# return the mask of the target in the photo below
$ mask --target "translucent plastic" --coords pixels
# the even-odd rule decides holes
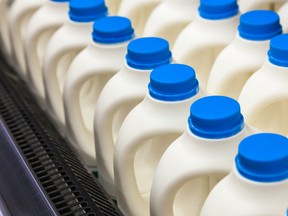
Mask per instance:
[[[3,46],[3,51],[6,52],[10,57],[12,53],[12,51],[11,42],[9,33],[8,22],[8,14],[9,10],[7,2],[7,0],[0,0],[0,12],[1,16],[0,23],[0,33],[1,43]]]
[[[280,17],[280,21],[282,25],[283,31],[283,32],[288,33],[288,2],[284,4],[283,3],[282,7],[279,8],[278,13]]]
[[[239,10],[243,13],[247,12],[248,11],[260,9],[268,10],[272,10],[277,11],[281,5],[288,1],[284,0],[276,0],[278,1],[272,0],[252,0],[254,1],[248,0],[239,0],[238,2],[239,6]]]
[[[117,15],[118,13],[119,7],[122,1],[123,0],[105,0],[105,3],[108,8],[109,14],[112,15]]]

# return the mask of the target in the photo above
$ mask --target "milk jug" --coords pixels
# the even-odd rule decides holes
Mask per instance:
[[[186,216],[198,216],[202,206],[209,193],[216,183],[232,170],[234,163],[234,159],[239,142],[248,135],[252,133],[252,130],[244,124],[244,119],[240,111],[240,107],[237,101],[231,98],[224,96],[209,96],[197,100],[191,105],[190,112],[190,116],[184,134],[171,144],[162,157],[156,170],[151,192],[150,201],[150,215],[153,216]]]
[[[44,96],[45,98],[44,89],[43,78],[41,68],[42,70],[42,63],[45,51],[49,40],[55,31],[56,31],[63,25],[66,20],[68,16],[68,0],[46,0],[42,7],[35,12],[31,18],[27,25],[27,29],[26,34],[24,37],[24,45],[26,54],[27,66],[27,77],[29,84],[28,85],[35,94],[41,100],[40,104],[44,104]]]
[[[9,56],[11,56],[12,52],[12,50],[10,38],[8,24],[8,5],[7,0],[0,0],[0,12],[1,16],[0,23],[0,30],[1,46],[3,51]]]
[[[21,76],[26,79],[27,72],[26,71],[25,53],[24,48],[24,38],[26,34],[27,30],[27,25],[34,12],[40,7],[42,6],[45,1],[46,0],[15,0],[12,4],[9,11],[9,18],[8,22],[10,30],[11,41],[14,55],[19,67],[19,71]]]
[[[283,32],[288,33],[288,2],[286,3],[279,9],[278,14],[279,14],[281,23],[283,28]]]
[[[119,207],[125,215],[149,216],[149,199],[152,181],[156,167],[163,153],[172,142],[182,134],[185,128],[185,124],[186,118],[189,112],[189,107],[192,102],[199,98],[202,94],[199,90],[198,82],[195,76],[194,69],[189,66],[180,64],[172,64],[159,67],[152,71],[150,77],[150,82],[148,86],[148,91],[143,101],[134,108],[126,117],[118,133],[114,158],[114,168],[116,195]]]
[[[65,114],[66,130],[66,136],[71,143],[75,146],[86,164],[90,168],[94,171],[96,167],[95,147],[93,133],[93,122],[96,103],[99,95],[103,87],[106,83],[115,73],[119,71],[124,63],[128,42],[134,37],[134,31],[128,18],[116,16],[111,16],[96,20],[93,26],[93,31],[92,35],[93,41],[90,45],[77,55],[72,62],[67,72],[64,84],[64,88],[63,97]]]
[[[229,175],[222,180],[211,192],[204,205],[200,215],[205,216],[217,215],[226,216],[242,216],[246,215],[261,216],[267,215],[272,216],[282,216],[288,205],[288,141],[286,137],[277,134],[265,133],[261,133],[247,137],[240,143],[237,155],[235,159],[235,164],[234,168]]]
[[[149,16],[154,9],[162,0],[132,0],[134,1],[128,0],[122,0],[120,5],[119,8],[118,13],[119,15],[129,17],[135,29],[136,34],[140,37],[143,33],[144,27]]]
[[[199,3],[199,0],[165,0],[156,7],[151,14],[148,19],[145,26],[143,36],[156,36],[164,38],[169,41],[170,46],[173,47],[175,41],[177,37],[184,27],[190,23],[191,23],[197,12],[198,7]]]
[[[66,74],[69,66],[76,55],[86,47],[87,47],[91,40],[91,35],[93,23],[95,20],[103,17],[107,15],[107,9],[104,3],[104,0],[96,0],[92,1],[88,0],[81,1],[77,0],[70,0],[69,7],[69,17],[65,24],[54,33],[48,43],[43,61],[43,77],[45,93],[46,106],[47,112],[56,125],[61,134],[64,134],[65,128],[64,130],[65,125],[62,96]]]
[[[97,160],[97,164],[99,175],[99,181],[109,194],[115,197],[113,164],[114,148],[118,132],[125,118],[132,109],[144,99],[149,81],[151,70],[165,64],[169,64],[171,61],[171,53],[169,49],[169,43],[164,39],[153,37],[148,37],[146,38],[139,38],[129,43],[126,58],[126,62],[120,71],[108,81],[101,93],[97,102],[94,120],[94,130]]]
[[[260,69],[253,74],[248,80],[244,86],[240,94],[239,99],[240,104],[247,123],[263,131],[279,133],[287,136],[288,130],[288,88],[287,84],[288,80],[288,34],[282,34],[271,39],[270,44],[270,49],[268,53],[268,58]]]
[[[236,34],[239,21],[238,5],[236,0],[221,0],[217,1],[207,0],[200,0],[200,6],[197,14],[193,22],[184,28],[177,38],[175,42],[173,50],[175,61],[191,65],[197,73],[200,85],[205,90],[211,68],[218,54],[232,41]]]
[[[118,13],[119,5],[120,5],[122,0],[106,0],[105,3],[107,6],[110,14],[115,15]]]
[[[277,13],[269,10],[254,10],[241,15],[238,29],[238,33],[233,41],[220,53],[215,61],[211,70],[207,86],[207,92],[210,94],[216,94],[230,96],[237,100],[244,85],[251,75],[261,67],[265,61],[269,47],[270,39],[277,35],[282,33],[282,30]]]
[[[248,12],[249,11],[258,9],[267,10],[272,10],[276,11],[286,2],[288,1],[284,0],[252,0],[254,1],[248,0],[238,0],[239,8],[242,13]]]

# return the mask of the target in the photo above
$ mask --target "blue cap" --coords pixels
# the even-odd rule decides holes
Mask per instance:
[[[229,18],[234,16],[238,14],[239,10],[237,2],[237,0],[200,0],[200,5],[198,9],[199,13],[199,15],[203,18],[211,20],[217,20]]]
[[[276,66],[288,67],[288,34],[281,34],[271,39],[270,44],[270,50],[268,51],[268,55],[269,61],[273,64],[278,65]]]
[[[239,103],[235,100],[229,97],[223,96],[208,96],[203,98],[199,99],[192,104],[190,108],[190,115],[188,119],[188,124],[191,132],[196,135],[203,138],[214,139],[218,139],[230,137],[238,133],[243,129],[244,125],[244,119],[240,111],[240,107]]]
[[[145,37],[143,38],[135,39],[129,43],[127,51],[126,60],[128,65],[133,68],[143,70],[149,70],[153,69],[162,65],[168,64],[170,63],[172,59],[172,55],[169,48],[169,44],[165,39],[154,37]]]
[[[128,18],[124,17],[116,16],[110,16],[108,17],[100,18],[94,22],[92,36],[94,42],[96,42],[106,44],[112,44],[119,43],[131,40],[134,36],[134,31],[132,27],[131,22]]]
[[[157,68],[152,71],[150,75],[150,82],[148,86],[149,92],[152,97],[159,100],[166,101],[178,101],[187,99],[197,94],[199,90],[198,80],[196,79],[195,72],[193,68],[187,65],[179,64],[169,64]]]
[[[105,5],[105,1],[103,0],[70,0],[69,5],[69,16],[72,21],[79,22],[91,22],[96,20],[97,19],[107,15],[107,8]]]
[[[270,133],[261,133],[259,134],[252,135],[242,140],[238,148],[238,153],[235,159],[236,167],[240,174],[244,177],[250,180],[260,182],[274,182],[283,180],[288,179],[288,139],[281,135]]]
[[[278,14],[276,12],[268,10],[255,10],[246,13],[240,16],[240,24],[238,28],[239,34],[241,37],[250,40],[254,40],[258,41],[263,40],[269,40],[273,37],[277,35],[282,33],[282,27],[280,23],[280,19]]]

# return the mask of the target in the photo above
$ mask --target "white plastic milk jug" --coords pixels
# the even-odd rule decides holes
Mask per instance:
[[[64,91],[63,95],[66,129],[66,136],[70,142],[75,146],[83,160],[89,168],[95,171],[96,167],[96,156],[93,132],[93,123],[96,104],[99,95],[103,87],[110,78],[121,69],[125,60],[125,56],[128,44],[134,36],[134,31],[128,18],[116,16],[111,16],[96,20],[93,26],[92,41],[89,46],[77,55],[72,62],[67,72],[64,84]]]
[[[286,136],[288,132],[288,55],[288,34],[282,34],[271,39],[270,44],[270,49],[268,53],[268,58],[260,69],[253,74],[248,80],[244,86],[241,92],[238,100],[241,106],[243,114],[248,124],[257,128],[263,131],[278,133],[282,134]]]
[[[27,29],[26,33],[24,37],[24,43],[26,55],[27,65],[27,78],[31,89],[39,99],[41,101],[40,104],[44,104],[44,97],[45,97],[43,80],[42,69],[43,60],[47,45],[49,40],[55,31],[57,31],[64,23],[67,19],[68,15],[68,0],[46,0],[42,7],[37,10],[33,15],[27,25]]]
[[[279,17],[280,15],[280,19],[281,25],[282,23],[283,32],[288,33],[288,2],[284,4],[278,11]]]
[[[185,129],[185,124],[189,111],[190,104],[203,95],[199,90],[198,82],[195,76],[194,69],[189,66],[180,64],[169,64],[157,68],[152,71],[150,77],[149,89],[143,101],[139,104],[128,114],[121,127],[117,136],[115,153],[114,158],[114,168],[116,195],[118,204],[124,215],[145,216],[149,216],[149,200],[152,181],[156,167],[164,152],[171,143],[182,134]]]
[[[270,39],[277,35],[282,33],[282,30],[277,13],[269,10],[255,10],[246,13],[240,16],[240,23],[238,29],[238,33],[233,41],[220,53],[215,61],[211,70],[207,86],[207,92],[210,94],[216,94],[230,96],[237,100],[244,85],[251,75],[261,67],[265,61],[269,47]]]
[[[120,71],[108,81],[101,93],[97,102],[94,120],[94,130],[97,160],[97,164],[99,175],[99,181],[109,194],[115,197],[116,193],[114,187],[114,175],[113,164],[114,148],[118,132],[125,118],[132,109],[144,99],[149,81],[151,70],[165,64],[170,64],[172,57],[169,47],[169,43],[165,40],[161,38],[152,37],[142,38],[136,39],[129,43],[126,58],[126,62]]]
[[[154,9],[162,0],[122,0],[120,5],[119,8],[118,13],[119,15],[129,17],[135,29],[136,35],[141,36],[143,33],[144,28],[147,20],[151,13]]]
[[[197,11],[199,4],[199,0],[165,0],[156,7],[151,14],[148,19],[145,26],[143,36],[156,36],[164,38],[168,41],[171,47],[173,47],[175,41],[180,32],[190,23],[191,23],[193,19],[197,13]]]
[[[282,216],[288,205],[288,141],[286,137],[277,134],[265,133],[261,133],[247,137],[240,143],[238,153],[235,159],[235,164],[234,168],[229,175],[222,180],[211,192],[204,205],[200,215],[205,216],[217,215],[226,216],[253,216]]]
[[[248,0],[238,0],[239,8],[242,14],[243,13],[248,12],[248,11],[260,9],[265,10],[272,10],[276,11],[286,2],[288,1],[284,0],[252,0],[254,1]]]
[[[0,23],[0,37],[2,50],[9,56],[11,56],[12,52],[11,42],[10,37],[8,23],[8,16],[9,10],[7,0],[0,0],[0,12],[1,16]]]
[[[93,23],[95,20],[103,17],[107,15],[107,9],[104,3],[104,0],[96,0],[92,1],[88,0],[70,0],[69,7],[69,17],[65,24],[54,33],[48,43],[43,61],[43,75],[46,105],[47,112],[54,121],[61,134],[64,134],[65,128],[64,110],[63,105],[62,97],[65,79],[68,68],[76,55],[86,47],[87,47],[91,40],[91,35]]]
[[[176,39],[173,50],[173,56],[175,57],[175,61],[187,64],[195,68],[196,73],[200,83],[200,87],[203,87],[203,90],[206,90],[206,86],[211,68],[218,54],[232,41],[236,34],[239,21],[238,5],[236,0],[200,0],[199,15],[198,13],[193,22],[186,27],[184,29]]]
[[[191,105],[190,112],[190,116],[184,134],[171,144],[162,157],[156,170],[151,192],[150,201],[150,216],[198,216],[207,197],[212,188],[225,176],[232,170],[234,163],[234,159],[239,142],[244,138],[252,133],[252,130],[244,124],[244,119],[240,111],[240,106],[236,100],[225,96],[209,96],[197,100]]]
[[[16,60],[19,66],[19,71],[21,76],[26,79],[27,72],[26,71],[26,66],[24,46],[24,38],[26,34],[27,26],[28,23],[31,17],[36,10],[42,6],[45,1],[46,0],[15,0],[12,4],[9,11],[9,22],[8,22],[10,30],[11,42],[13,48],[13,52]]]
[[[122,0],[105,0],[105,4],[107,5],[109,12],[109,14],[113,15],[117,15],[118,14],[118,10]]]

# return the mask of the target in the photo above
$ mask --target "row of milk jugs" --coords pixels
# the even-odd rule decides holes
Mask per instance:
[[[119,207],[125,215],[144,216],[148,215],[259,216],[283,216],[288,208],[288,110],[288,35],[282,33],[288,31],[288,4],[283,1],[239,1],[241,12],[235,0],[168,1],[150,0],[120,1],[86,0],[14,0],[9,8],[6,1],[2,0],[1,38],[4,51],[19,66],[18,70],[59,131],[73,146],[88,167],[99,175],[99,180],[108,193],[117,200]],[[280,16],[268,8],[279,12]]]

